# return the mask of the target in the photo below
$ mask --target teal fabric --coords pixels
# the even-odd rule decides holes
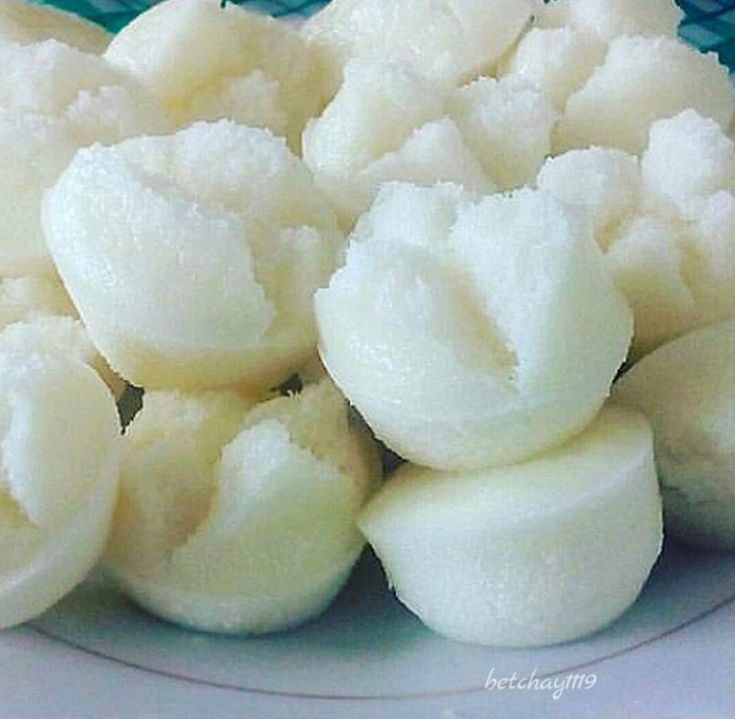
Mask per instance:
[[[683,38],[702,50],[718,52],[722,62],[735,71],[735,0],[676,0],[687,15],[679,31]],[[49,4],[78,13],[114,31],[121,28],[152,3],[151,0],[50,0]],[[328,0],[237,0],[241,5],[279,17],[290,16],[308,16],[326,4]]]
[[[680,29],[680,36],[703,51],[713,51],[717,52],[722,63],[728,66],[731,71],[735,70],[735,2],[731,0],[676,0],[686,14]]]

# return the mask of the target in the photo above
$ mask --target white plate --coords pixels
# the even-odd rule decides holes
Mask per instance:
[[[267,719],[425,718],[600,717],[609,716],[704,719],[735,716],[735,611],[735,557],[691,553],[672,547],[666,550],[640,600],[623,618],[604,631],[583,641],[540,650],[501,650],[453,643],[429,632],[388,593],[376,562],[368,555],[334,606],[322,617],[299,630],[263,638],[223,638],[185,631],[150,617],[112,590],[101,577],[91,579],[37,622],[0,636],[0,717],[44,719],[62,717],[106,719],[236,717]],[[494,679],[535,676],[535,689],[484,689],[490,670]],[[583,676],[590,688],[568,688],[555,700],[549,683],[574,685],[568,674]]]

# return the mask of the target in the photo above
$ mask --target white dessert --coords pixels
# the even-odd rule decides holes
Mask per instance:
[[[552,132],[558,116],[549,97],[543,92],[529,86],[525,81],[512,78],[499,79],[481,78],[455,91],[448,100],[448,112],[456,121],[468,145],[472,150],[488,176],[499,189],[505,190],[517,188],[532,182],[547,155],[551,152]]]
[[[369,57],[404,62],[433,79],[455,85],[486,73],[518,37],[531,17],[532,0],[402,0],[398,3],[393,0],[334,0],[305,24],[304,35],[324,56],[327,67],[331,69],[334,85],[338,86],[341,69],[353,57]]]
[[[18,275],[54,272],[40,224],[40,203],[44,191],[51,186],[79,148],[97,142],[111,143],[142,133],[163,131],[166,126],[160,107],[143,89],[114,70],[100,57],[82,52],[53,40],[27,45],[0,44],[0,161],[0,210],[4,219],[0,226],[0,275]]]
[[[719,64],[714,53],[704,55],[673,37],[620,36],[612,40],[605,60],[593,73],[584,86],[569,97],[556,133],[555,152],[595,145],[615,147],[636,155],[646,147],[650,125],[658,119],[669,117],[687,108],[692,108],[716,121],[721,127],[727,128],[732,120],[735,101],[727,69]]]
[[[492,192],[495,187],[470,149],[455,122],[444,115],[444,94],[439,86],[418,74],[406,65],[383,61],[358,59],[348,63],[344,71],[344,80],[338,93],[320,117],[309,122],[303,136],[303,156],[318,185],[338,211],[343,226],[350,228],[358,216],[369,208],[381,184],[395,179],[429,186],[438,181],[452,181],[479,192]]]
[[[348,419],[347,405],[328,380],[304,389],[300,395],[280,398],[252,407],[231,392],[188,396],[170,392],[146,393],[143,407],[126,434],[119,506],[107,561],[124,588],[137,601],[161,617],[199,629],[229,633],[265,633],[299,624],[324,610],[344,583],[365,542],[356,525],[357,513],[379,483],[379,464],[371,439]]]
[[[656,36],[661,35],[676,36],[678,26],[684,15],[682,11],[673,0],[555,0],[555,4],[568,6],[567,17],[569,24],[578,30],[608,41],[622,35]]]
[[[440,185],[430,189],[398,184],[384,186],[370,213],[361,219],[350,244],[345,265],[334,274],[328,288],[317,293],[315,301],[322,360],[334,380],[380,438],[394,451],[415,463],[445,469],[467,469],[522,460],[581,431],[597,413],[626,354],[632,333],[632,315],[609,279],[589,224],[545,193],[527,190],[475,200],[456,186]]]
[[[599,39],[568,27],[544,28],[534,26],[531,30],[522,37],[515,51],[503,69],[503,74],[523,79],[534,87],[548,94],[558,109],[563,110],[570,95],[582,87],[597,66],[603,62],[607,49],[606,43]]]
[[[162,102],[174,122],[183,127],[197,120],[229,119],[242,124],[269,128],[277,134],[286,136],[293,150],[300,148],[300,136],[307,118],[319,112],[326,99],[321,67],[313,51],[308,48],[296,29],[259,13],[248,11],[231,3],[222,6],[219,0],[167,0],[145,11],[115,36],[105,55],[112,64],[138,80]]]
[[[609,407],[583,433],[566,444],[520,465],[452,474],[409,466],[402,467],[361,514],[358,523],[382,562],[397,597],[430,628],[452,639],[473,643],[517,647],[545,645],[577,639],[608,625],[630,606],[637,597],[660,550],[662,541],[661,506],[653,460],[652,429],[641,414]]]
[[[2,434],[2,481],[0,485],[0,539],[3,549],[0,564],[0,627],[12,626],[42,613],[84,578],[103,552],[110,527],[117,491],[119,460],[119,425],[113,399],[104,384],[89,367],[58,354],[51,355],[20,353],[3,349],[0,354],[0,427]]]
[[[104,359],[93,346],[85,328],[79,320],[76,310],[58,278],[43,275],[12,278],[8,277],[0,280],[0,348],[4,351],[35,353],[60,353],[94,367],[117,398],[122,394],[125,384],[110,368]]]
[[[686,250],[696,248],[697,237],[683,224],[653,215],[641,214],[624,223],[614,238],[605,258],[606,266],[616,285],[629,303],[635,318],[635,333],[631,349],[631,358],[637,359],[674,337],[701,323],[701,313],[691,280],[690,272],[696,256]]]
[[[641,170],[646,203],[652,210],[684,220],[691,220],[701,216],[709,197],[720,190],[735,190],[735,146],[732,140],[714,120],[702,116],[692,109],[688,109],[670,118],[659,120],[651,126],[648,144],[641,157]]]
[[[735,449],[733,445],[733,407],[735,403],[735,323],[730,321],[700,329],[664,345],[637,363],[614,387],[614,401],[640,410],[648,416],[654,428],[656,465],[658,470],[663,498],[667,533],[678,540],[697,547],[722,550],[735,550]]]
[[[237,383],[257,395],[278,385],[314,353],[316,334],[312,305],[313,292],[328,281],[343,246],[332,212],[320,196],[307,171],[281,140],[267,131],[222,121],[215,124],[200,123],[169,137],[140,137],[112,147],[96,146],[80,151],[46,198],[43,215],[45,234],[57,267],[96,347],[125,379],[143,387],[203,389]]]
[[[538,175],[536,185],[566,204],[580,209],[592,222],[598,243],[603,250],[608,248],[613,234],[623,221],[627,220],[638,211],[640,204],[640,173],[638,159],[620,150],[596,147],[581,150],[574,150],[547,160]]]
[[[23,0],[0,0],[0,42],[25,45],[52,39],[77,48],[81,51],[96,54],[103,53],[112,37],[104,28],[77,15],[48,5],[41,5]]]

